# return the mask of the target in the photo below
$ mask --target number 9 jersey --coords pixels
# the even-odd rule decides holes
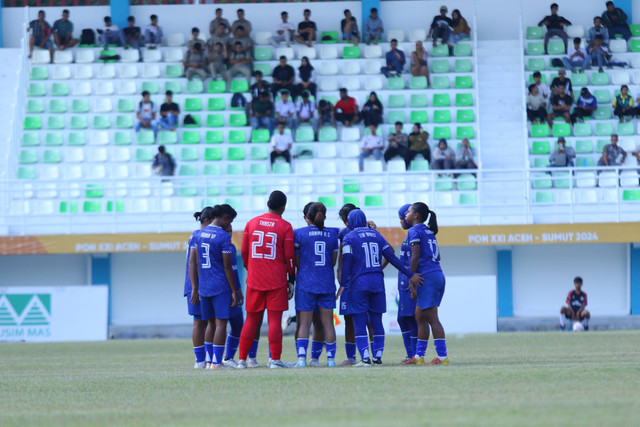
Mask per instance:
[[[295,247],[299,254],[300,258],[300,266],[296,278],[298,289],[315,294],[322,294],[335,293],[335,280],[333,260],[334,253],[338,252],[338,236],[335,229],[325,228],[321,231],[316,226],[312,225],[294,231],[295,239]]]

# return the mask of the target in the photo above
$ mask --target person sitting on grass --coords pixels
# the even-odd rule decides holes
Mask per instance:
[[[574,321],[581,321],[586,331],[589,327],[588,325],[590,318],[590,313],[586,310],[587,302],[587,294],[582,291],[583,279],[580,277],[575,277],[574,282],[575,290],[570,291],[566,299],[567,306],[561,308],[560,317],[560,326],[563,331],[565,328],[565,318]]]

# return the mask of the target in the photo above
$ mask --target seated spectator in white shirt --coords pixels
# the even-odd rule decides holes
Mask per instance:
[[[96,29],[99,35],[99,39],[100,43],[104,46],[104,49],[107,49],[109,44],[113,44],[118,45],[121,43],[121,37],[119,28],[117,25],[113,25],[110,16],[106,16],[104,19],[104,27]]]
[[[156,117],[156,108],[153,102],[150,98],[150,93],[147,91],[142,91],[142,100],[140,101],[136,110],[136,118],[138,121],[135,127],[135,132],[140,132],[141,128],[150,129],[154,132],[154,139],[157,134],[158,128]]]
[[[546,107],[546,102],[535,83],[533,83],[528,87],[529,93],[526,99],[527,116],[529,121],[533,124],[543,123],[547,118],[548,113]]]
[[[549,98],[550,94],[550,89],[548,85],[541,80],[542,74],[538,71],[537,71],[533,73],[534,84],[538,87],[538,92],[542,95],[545,100]]]
[[[455,156],[455,152],[448,145],[445,138],[440,139],[437,147],[435,147],[433,155],[433,161],[431,165],[431,169],[453,169],[455,164],[456,157]]]
[[[293,102],[290,98],[290,92],[284,89],[281,93],[281,100],[278,100],[275,105],[276,117],[276,124],[283,123],[285,126],[295,132],[296,120],[296,107]]]
[[[579,67],[583,71],[590,67],[591,56],[587,52],[585,49],[580,46],[582,40],[578,37],[574,38],[574,43],[573,47],[569,49],[567,57],[563,57],[562,61],[566,68],[573,71],[574,67]]]
[[[292,39],[295,33],[295,28],[292,24],[288,22],[288,13],[284,10],[281,15],[282,22],[278,26],[276,31],[276,35],[272,36],[269,40],[273,47],[278,47],[279,43],[284,41],[289,48]]]
[[[478,168],[474,158],[475,154],[473,147],[471,147],[469,140],[466,138],[464,138],[461,143],[460,147],[458,147],[456,155],[456,169],[476,169]]]
[[[359,168],[362,173],[364,166],[364,159],[370,155],[374,155],[375,160],[381,160],[383,152],[384,146],[384,141],[381,135],[377,134],[378,125],[372,124],[369,127],[371,133],[363,138],[360,145],[361,151],[359,157]]]
[[[144,28],[144,39],[146,44],[149,49],[154,49],[161,44],[163,36],[162,28],[158,24],[158,17],[154,14],[150,16],[150,24]]]
[[[292,136],[285,132],[285,126],[283,122],[279,122],[277,126],[277,132],[272,135],[271,139],[271,143],[273,150],[270,156],[271,164],[273,164],[278,157],[282,157],[289,163],[291,163],[291,157],[290,152],[293,142]]]
[[[310,95],[308,91],[303,91],[301,97],[296,103],[297,125],[295,126],[300,126],[300,124],[305,123],[311,124],[315,134],[317,131],[317,120],[314,116],[315,111],[316,107],[314,102],[310,100]]]

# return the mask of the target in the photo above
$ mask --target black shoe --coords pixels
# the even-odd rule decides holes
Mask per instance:
[[[381,358],[377,358],[379,359],[374,358],[373,360],[372,358],[372,364],[377,365],[382,365],[382,361]]]

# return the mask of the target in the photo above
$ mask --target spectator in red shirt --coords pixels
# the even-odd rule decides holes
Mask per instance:
[[[349,97],[346,88],[342,88],[339,90],[340,94],[340,100],[336,102],[334,109],[336,113],[335,116],[336,119],[341,122],[347,127],[349,127],[353,124],[357,124],[360,120],[358,113],[358,106],[356,101],[354,97]]]
[[[567,306],[561,308],[560,321],[560,326],[563,331],[565,327],[565,318],[574,321],[581,321],[585,329],[588,330],[588,324],[590,317],[590,313],[585,309],[587,305],[587,294],[581,290],[583,282],[582,277],[576,277],[574,280],[574,284],[575,290],[570,291],[566,299]]]

